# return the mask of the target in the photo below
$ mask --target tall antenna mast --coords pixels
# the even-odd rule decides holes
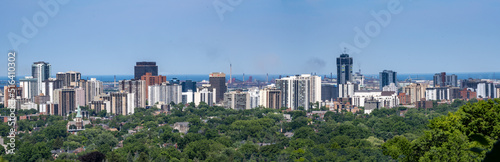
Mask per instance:
[[[229,82],[231,85],[232,81],[232,64],[230,64],[230,80]]]

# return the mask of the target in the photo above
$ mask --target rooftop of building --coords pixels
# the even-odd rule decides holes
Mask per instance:
[[[136,62],[136,66],[156,66],[156,62],[153,62],[144,61],[140,62]]]
[[[50,64],[48,62],[40,61],[36,62],[32,63],[34,64]]]
[[[349,55],[347,54],[341,54],[340,57],[349,57]]]

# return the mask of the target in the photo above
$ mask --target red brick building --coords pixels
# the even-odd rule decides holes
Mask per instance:
[[[407,95],[405,94],[407,93],[399,93],[398,96],[400,104],[405,105],[407,105],[411,103],[411,98]]]
[[[145,75],[141,76],[141,80],[144,80],[146,84],[146,100],[148,97],[148,87],[151,85],[155,85],[160,84],[166,82],[166,76],[158,75],[160,76],[153,76],[152,73],[148,72]]]
[[[459,92],[460,94],[460,99],[465,100],[469,100],[473,98],[477,98],[477,92],[472,91],[467,89],[468,88],[465,88]]]

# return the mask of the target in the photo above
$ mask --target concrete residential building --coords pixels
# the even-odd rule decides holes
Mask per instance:
[[[226,92],[224,95],[224,102],[223,104],[225,108],[230,109],[240,110],[251,109],[250,102],[250,95],[246,92],[236,91],[232,91],[230,92]]]
[[[136,66],[134,66],[134,78],[135,80],[139,80],[142,78],[140,77],[147,74],[145,73],[151,73],[152,76],[158,76],[158,67],[156,64],[156,62],[136,62]]]
[[[309,104],[316,102],[321,102],[321,77],[307,74],[302,74],[304,75],[299,75],[287,77],[280,79],[276,79],[276,88],[281,90],[282,94],[282,106],[295,110],[300,107],[304,107],[304,111],[309,109]]]
[[[397,72],[390,70],[385,70],[381,72],[380,73],[380,90],[384,89],[382,88],[389,85],[392,83],[395,83],[393,84],[397,85]]]
[[[477,89],[477,85],[480,83],[484,83],[486,81],[482,81],[478,79],[474,79],[471,78],[467,79],[461,80],[460,88],[462,89],[466,88],[470,88],[475,90]]]
[[[51,70],[51,64],[50,64],[47,62],[40,61],[38,62],[34,62],[32,65],[32,77],[37,80],[37,87],[36,94],[42,93],[41,90],[42,85],[43,81],[47,80],[50,76]]]
[[[349,55],[345,53],[343,53],[336,59],[337,71],[337,83],[340,84],[345,84],[348,82],[352,82],[353,80],[353,66],[352,68],[353,62],[353,58],[351,57],[349,57]]]
[[[172,102],[176,104],[181,103],[182,103],[182,86],[177,84],[171,84],[163,83],[160,85],[152,85],[148,87],[149,91],[148,90],[149,94],[148,103],[151,105],[158,103],[170,104]]]
[[[38,89],[39,91],[37,79],[34,78],[30,76],[28,76],[23,79],[19,79],[20,85],[21,88],[22,86],[22,97],[25,98],[32,99],[39,94]]]
[[[3,99],[4,107],[9,108],[9,99],[13,99],[20,98],[22,97],[22,87],[17,87],[17,85],[7,85],[9,86],[4,86],[4,95]],[[12,98],[10,97],[12,96]],[[12,92],[12,95],[11,94]]]
[[[209,106],[213,106],[216,100],[215,99],[214,93],[208,90],[210,89],[206,88],[200,88],[202,89],[198,89],[198,90],[194,95],[194,102],[197,107],[201,102],[207,103],[206,104]]]
[[[426,98],[425,91],[426,93],[426,89],[428,86],[427,84],[417,83],[411,83],[411,84],[404,87],[403,88],[403,93],[404,93],[409,96],[410,100],[410,104],[415,104],[416,102]]]
[[[338,84],[338,90],[339,90],[338,94],[338,98],[349,98],[353,96],[355,91],[359,90],[359,86],[356,84],[349,82],[345,84]]]
[[[249,96],[250,100],[250,108],[255,108],[261,106],[260,101],[260,92],[259,88],[255,87],[253,88],[249,88],[248,92],[247,92]]]
[[[496,89],[493,83],[482,82],[477,84],[477,98],[497,98]]]
[[[85,90],[81,87],[77,87],[79,88],[75,88],[75,101],[77,106],[84,106],[88,105],[86,103]]]
[[[226,81],[226,76],[224,73],[220,72],[214,72],[209,75],[210,91],[214,92],[216,101],[216,103],[220,103],[223,99],[224,98],[224,94],[227,90]]]
[[[280,109],[282,106],[282,98],[281,92],[279,89],[273,88],[265,88],[261,90],[260,91],[260,105],[265,107],[267,108]]]
[[[497,85],[496,88],[496,98],[500,98],[500,85]]]
[[[133,93],[135,98],[133,100],[134,104],[132,105],[143,108],[146,106],[146,90],[147,88],[144,80],[123,80],[119,82],[119,90],[125,92],[129,93]]]
[[[71,113],[75,112],[77,104],[76,98],[75,89],[69,88],[61,88],[63,89],[58,89],[54,90],[54,103],[58,104],[59,110],[57,115],[64,116],[65,116]]]
[[[111,109],[108,113],[116,115],[126,115],[133,114],[136,107],[135,104],[135,95],[134,93],[120,92],[111,92],[110,95],[111,102],[110,109]]]
[[[73,71],[69,71],[64,73],[62,72],[58,72],[56,75],[56,79],[62,81],[62,85],[63,87],[66,86],[68,87],[71,86],[75,87],[78,86],[78,83],[81,79],[81,73],[79,72]]]
[[[60,115],[62,110],[60,108],[58,104],[56,103],[47,103],[45,104],[40,104],[39,107],[39,112],[43,114],[50,115]]]
[[[438,100],[436,101],[445,100],[450,100],[450,101],[454,99],[460,98],[460,89],[457,87],[434,87],[432,88],[426,88],[426,100],[431,101]]]
[[[92,101],[94,101],[95,96],[97,96],[103,93],[104,85],[103,87],[103,82],[100,81],[95,78],[91,78],[90,80],[84,82],[84,84],[79,87],[82,87],[84,89],[85,93],[85,105],[87,105]]]
[[[443,73],[438,73],[434,75],[433,79],[434,85],[434,87],[442,87],[449,86],[456,87],[458,86],[458,82],[457,77],[455,74],[451,75],[446,75],[446,72],[441,72]]]
[[[182,92],[182,103],[185,104],[194,103],[194,97],[195,93],[193,91],[189,90],[188,92]]]
[[[97,114],[98,113],[101,111],[103,111],[110,112],[111,110],[111,101],[108,101],[100,100],[98,101],[92,101],[89,103],[89,107],[91,110],[95,110]]]
[[[54,78],[50,78],[44,81],[43,81],[41,90],[44,95],[49,97],[49,101],[52,102],[54,101],[54,90],[57,89],[62,88],[62,81]]]

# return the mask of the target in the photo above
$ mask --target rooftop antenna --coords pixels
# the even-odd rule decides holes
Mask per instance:
[[[344,49],[344,54],[347,54],[348,50],[345,46]]]
[[[230,80],[229,82],[231,85],[232,81],[232,64],[230,64]]]
[[[358,63],[358,66],[359,74],[361,74],[361,70],[360,63]]]

